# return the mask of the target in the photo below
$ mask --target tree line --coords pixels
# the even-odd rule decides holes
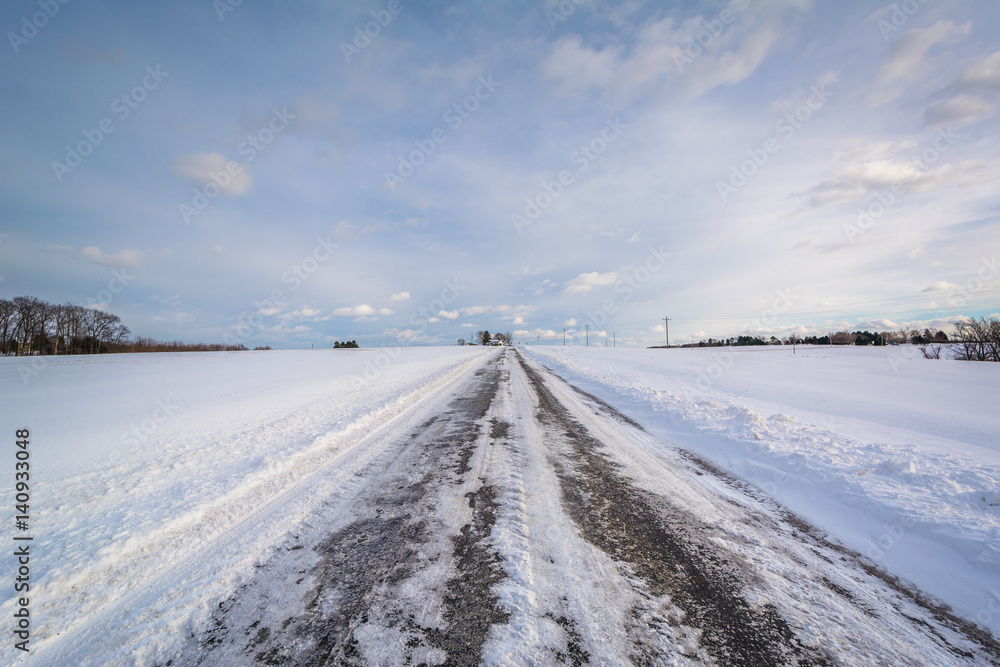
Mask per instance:
[[[831,345],[873,345],[877,346],[909,343],[921,347],[925,357],[932,359],[939,359],[944,344],[949,344],[952,351],[952,358],[960,360],[1000,362],[1000,318],[983,316],[964,319],[954,322],[954,331],[951,336],[940,330],[935,333],[926,328],[922,331],[911,329],[881,332],[859,331],[850,332],[844,331],[824,336],[799,337],[793,334],[782,340],[772,335],[769,339],[747,335],[723,339],[710,338],[696,343],[685,344],[677,347],[709,347],[796,344]]]
[[[943,331],[932,332],[928,329],[920,330],[903,328],[897,331],[842,331],[832,334],[820,336],[815,335],[804,337],[792,334],[782,339],[772,336],[767,339],[758,336],[744,335],[722,339],[711,338],[694,343],[680,345],[677,347],[704,347],[782,345],[802,344],[811,345],[838,345],[879,346],[910,343],[917,345],[951,342],[948,335]]]
[[[109,346],[120,344],[128,340],[130,332],[117,315],[103,311],[71,304],[52,304],[31,296],[20,296],[10,300],[0,299],[0,353],[5,355],[64,354],[92,354],[108,351]]]
[[[9,300],[0,298],[0,355],[11,356],[85,354],[120,352],[226,351],[247,350],[245,345],[188,344],[177,341],[161,342],[148,338],[130,339],[131,332],[116,314],[72,304],[53,304],[31,296],[20,296]]]

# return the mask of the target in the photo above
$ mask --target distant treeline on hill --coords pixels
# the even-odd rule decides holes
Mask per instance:
[[[21,296],[10,300],[0,299],[0,355],[15,355],[19,356],[146,352],[211,351],[236,351],[249,349],[244,345],[188,344],[178,342],[159,342],[149,338],[130,338],[131,333],[118,316],[108,312],[71,304],[52,304],[31,296]]]
[[[782,339],[772,336],[766,339],[758,336],[744,335],[723,339],[711,338],[694,343],[675,346],[684,348],[695,347],[746,346],[803,344],[810,345],[858,345],[862,346],[873,345],[879,346],[906,343],[918,345],[950,342],[947,334],[943,331],[931,332],[928,328],[921,332],[915,330],[904,329],[894,332],[881,332],[859,331],[852,332],[842,331],[831,335],[802,337],[791,335]]]
[[[993,317],[974,317],[960,319],[954,323],[955,330],[950,337],[943,331],[932,333],[928,328],[922,331],[903,329],[893,332],[845,331],[826,336],[800,337],[793,335],[781,340],[774,336],[766,339],[756,336],[745,335],[724,339],[711,338],[694,343],[672,346],[681,348],[804,344],[823,345],[895,345],[906,343],[920,346],[928,359],[939,359],[944,344],[950,344],[951,358],[960,360],[1000,362],[1000,319]],[[655,348],[663,348],[667,346],[651,346]]]

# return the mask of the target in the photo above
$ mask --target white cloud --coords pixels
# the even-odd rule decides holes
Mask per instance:
[[[90,262],[115,268],[141,268],[143,255],[142,252],[136,249],[125,249],[114,254],[105,254],[96,246],[87,246],[77,253],[76,257]]]
[[[869,106],[880,106],[898,98],[906,89],[905,83],[911,83],[921,77],[926,76],[929,69],[926,59],[928,52],[937,45],[958,42],[971,32],[971,22],[958,26],[951,21],[942,19],[926,29],[916,29],[905,32],[891,45],[882,66],[873,81],[877,89],[868,96]]]
[[[452,320],[456,319],[460,316],[460,312],[457,310],[452,311],[440,311],[438,314],[439,317],[441,317]]]
[[[805,198],[809,206],[817,208],[858,201],[877,193],[889,190],[894,187],[908,194],[924,192],[947,186],[975,185],[990,177],[986,165],[979,161],[967,161],[956,164],[946,163],[924,163],[921,145],[913,141],[871,143],[867,146],[846,151],[840,158],[845,165],[833,177],[797,194]],[[938,138],[937,133],[927,140],[927,146],[931,147]]]
[[[991,54],[967,69],[954,85],[961,90],[989,90],[995,92],[1000,92],[1000,51]]]
[[[577,321],[575,318],[571,318],[563,322],[563,325],[569,327],[574,327],[577,325]]]
[[[956,284],[943,281],[939,281],[932,284],[921,291],[924,293],[939,292],[960,289],[961,286]]]
[[[406,329],[389,329],[382,332],[384,336],[389,337],[402,342],[411,343],[415,343],[428,340],[431,337],[422,330]]]
[[[230,161],[220,153],[193,153],[178,157],[174,165],[174,172],[202,186],[211,183],[215,183],[223,193],[232,196],[238,196],[245,195],[250,189],[252,185],[252,178],[243,166],[239,166],[235,169],[228,169],[227,165]]]
[[[165,297],[161,297],[157,295],[154,295],[150,297],[152,300],[163,304],[177,307],[181,305],[182,301],[182,298],[180,294]]]
[[[961,76],[945,89],[952,96],[947,99],[939,100],[929,105],[925,112],[925,124],[930,127],[951,123],[960,126],[969,126],[993,116],[997,105],[995,98],[1000,91],[1000,52],[995,52],[980,60],[965,70]]]
[[[562,337],[562,332],[557,332],[550,329],[534,329],[530,330],[520,329],[512,332],[516,340],[517,339],[523,339],[529,342],[533,342],[539,338],[543,340],[557,338],[561,341]]]
[[[381,308],[377,311],[379,315],[386,316],[394,314],[394,311],[390,309],[386,308]]]
[[[996,109],[997,103],[976,95],[962,94],[949,99],[932,103],[925,111],[925,124],[929,126],[937,126],[951,124],[962,127],[974,124],[992,116]]]
[[[591,88],[608,89],[626,95],[661,90],[688,98],[697,97],[718,86],[737,84],[747,79],[760,65],[788,28],[780,16],[788,10],[804,10],[809,4],[793,0],[788,2],[753,3],[748,7],[731,6],[736,19],[723,33],[704,42],[705,22],[714,17],[696,16],[678,25],[671,17],[649,23],[638,31],[635,47],[628,51],[617,43],[599,49],[585,44],[579,35],[571,35],[558,40],[539,66],[544,76],[555,81],[563,94],[578,94]],[[692,44],[697,51],[691,56]]]
[[[574,278],[566,283],[563,292],[571,294],[589,292],[596,286],[605,286],[614,284],[618,279],[618,272],[614,271],[604,274],[596,272],[583,273]]]
[[[390,302],[404,301],[410,299],[410,293],[406,291],[397,293],[391,295],[389,299]]]
[[[339,317],[362,317],[376,314],[379,311],[366,304],[362,304],[354,307],[343,307],[335,309],[332,314]]]

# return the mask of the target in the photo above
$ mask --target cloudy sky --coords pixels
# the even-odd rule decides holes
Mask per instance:
[[[787,333],[948,322],[958,316],[1000,311],[1000,131],[1000,3],[988,0],[882,3],[820,0],[459,2],[190,1],[161,3],[10,0],[0,10],[6,42],[0,50],[0,294],[90,305],[117,313],[136,335],[190,341],[240,340],[251,346],[317,347],[352,338],[365,345],[451,343],[480,329],[518,332],[521,341],[582,342],[588,325],[591,342],[642,345],[662,342],[667,315],[672,343],[745,332]]]

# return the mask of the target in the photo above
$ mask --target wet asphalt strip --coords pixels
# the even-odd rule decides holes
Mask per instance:
[[[643,581],[653,596],[668,595],[672,603],[684,612],[685,624],[701,629],[700,645],[721,664],[760,667],[768,665],[834,665],[823,653],[803,644],[772,605],[752,606],[740,595],[746,575],[740,564],[722,552],[707,539],[715,529],[686,512],[645,491],[635,488],[620,472],[620,467],[601,451],[605,447],[582,426],[553,395],[540,376],[518,355],[518,360],[538,398],[538,419],[557,449],[565,449],[567,455],[559,456],[555,464],[564,506],[586,540],[628,568]],[[656,662],[655,647],[646,647],[637,641],[632,659],[641,664]]]

